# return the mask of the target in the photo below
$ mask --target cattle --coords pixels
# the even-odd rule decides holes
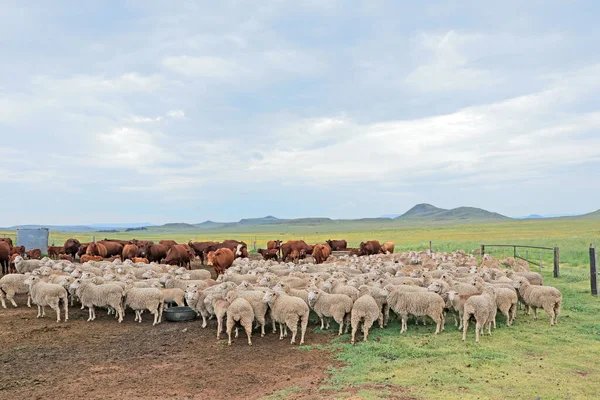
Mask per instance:
[[[80,262],[83,263],[90,261],[102,261],[103,259],[103,257],[96,255],[95,255],[84,254],[80,256]]]
[[[371,241],[363,242],[360,243],[360,247],[361,255],[371,255],[378,254],[381,246],[378,240],[371,240]]]
[[[216,243],[207,245],[203,252],[205,258],[208,253],[212,251],[216,251],[222,248],[227,248],[233,252],[236,258],[240,257],[243,258],[247,258],[248,256],[247,246],[245,242],[234,240],[226,240],[221,243]]]
[[[275,249],[279,250],[281,246],[282,241],[280,240],[271,240],[267,242],[267,250]]]
[[[70,238],[65,241],[64,246],[64,253],[70,255],[71,255],[74,259],[81,245],[81,244],[78,239]]]
[[[258,249],[257,252],[262,255],[264,260],[268,260],[272,259],[273,260],[278,261],[278,249],[274,248],[270,249]]]
[[[137,257],[135,257],[131,260],[135,263],[143,263],[148,264],[149,262],[147,258]]]
[[[86,254],[92,256],[99,256],[103,258],[107,258],[107,249],[105,245],[103,243],[97,242],[95,243],[93,242],[88,245],[86,250]]]
[[[288,257],[288,261],[294,263],[298,262],[298,261],[300,257],[300,253],[301,251],[304,252],[304,249],[300,250],[302,251],[297,250],[293,250],[289,253]]]
[[[121,255],[114,255],[114,256],[103,259],[106,261],[112,262],[116,260],[121,260]]]
[[[190,263],[190,256],[188,250],[185,245],[180,245],[176,244],[171,246],[167,253],[166,258],[161,262],[169,265],[188,266]]]
[[[173,245],[177,245],[177,242],[173,240],[161,240],[160,239],[159,244],[164,246],[168,249],[170,249]]]
[[[137,257],[139,249],[137,245],[133,244],[126,244],[123,248],[122,254],[122,258],[123,260],[132,259],[135,257]]]
[[[9,273],[16,273],[15,261],[16,257],[20,256],[19,254],[15,253],[11,255],[9,265]]]
[[[213,267],[218,276],[226,271],[232,265],[235,258],[233,251],[228,248],[221,248],[213,252],[212,251],[207,254],[207,264]]]
[[[126,240],[112,239],[108,239],[106,238],[101,241],[102,242],[110,242],[120,244],[121,246],[125,246],[125,245],[130,243],[131,242]]]
[[[291,240],[281,245],[281,258],[285,263],[290,255],[292,251],[296,250],[298,252],[297,257],[301,256],[300,255],[300,250],[304,250],[308,254],[312,254],[312,247],[307,244],[302,240]]]
[[[145,244],[140,255],[146,258],[151,262],[161,262],[167,255],[167,249],[164,245],[156,244],[149,242]]]
[[[97,242],[103,244],[106,248],[106,254],[105,258],[114,256],[118,255],[121,256],[124,245],[120,243],[121,241],[104,240]]]
[[[0,244],[0,262],[2,273],[3,275],[9,273],[10,255],[11,244],[5,241],[1,241]]]
[[[47,246],[47,256],[53,259],[57,259],[60,254],[64,254],[64,247],[60,246]]]
[[[11,238],[0,238],[0,242],[4,242],[8,244],[10,248],[11,247],[13,246],[13,242]]]
[[[204,264],[205,258],[205,253],[204,253],[207,247],[212,245],[216,245],[219,243],[210,241],[206,242],[195,242],[189,241],[188,245],[192,248],[193,248],[195,252],[199,257],[202,264]]]
[[[328,259],[331,254],[331,249],[328,244],[319,244],[315,245],[313,250],[313,254],[312,254],[315,259],[315,264],[321,264]]]
[[[87,248],[89,245],[89,243],[82,243],[79,248],[77,252],[77,257],[79,257],[79,259],[82,255],[86,254]]]
[[[330,239],[326,241],[332,251],[342,251],[347,249],[347,241],[345,240],[332,240]]]
[[[348,251],[351,256],[356,255],[356,256],[360,256],[361,254],[361,250],[358,248],[347,248],[346,251]]]
[[[11,254],[17,254],[23,256],[25,253],[25,247],[23,246],[13,246],[11,250]]]
[[[58,259],[62,260],[66,260],[71,262],[72,264],[74,261],[74,257],[69,254],[59,254],[58,257]]]
[[[28,251],[26,253],[28,259],[40,259],[41,257],[41,250],[39,249],[33,249]]]
[[[394,242],[388,241],[381,245],[381,247],[379,251],[379,253],[384,254],[390,254],[394,252],[394,248],[395,246]]]

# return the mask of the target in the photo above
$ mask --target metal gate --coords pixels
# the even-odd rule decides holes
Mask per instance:
[[[24,228],[22,229],[17,229],[17,246],[24,246],[26,251],[34,249],[40,249],[43,255],[47,252],[48,241],[49,237],[49,231],[47,228],[31,229]]]

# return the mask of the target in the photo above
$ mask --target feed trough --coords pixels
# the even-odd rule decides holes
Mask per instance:
[[[182,307],[173,307],[166,309],[164,309],[163,313],[167,321],[173,322],[190,321],[195,319],[197,315],[195,311],[189,307],[186,306]]]

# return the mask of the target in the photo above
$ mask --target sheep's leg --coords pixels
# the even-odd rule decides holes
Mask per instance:
[[[323,330],[324,330],[324,319],[322,315],[319,315],[319,317],[321,321],[321,325],[320,329]]]
[[[443,320],[443,315],[441,315],[436,318],[432,317],[436,323],[436,327],[435,332],[436,335],[439,334]]]
[[[533,310],[534,320],[537,320],[538,316],[537,318],[537,307],[533,306],[531,307]]]
[[[401,329],[400,333],[402,334],[402,333],[406,332],[407,328],[407,324],[408,314],[403,313],[401,316],[401,321],[402,319],[401,325]]]
[[[222,328],[222,320],[219,316],[219,318],[217,318],[217,340],[220,340],[220,335]]]
[[[341,336],[343,332],[344,322],[344,317],[340,318],[336,318],[334,317],[335,322],[339,324],[339,329],[338,336]]]
[[[460,330],[462,327],[462,318],[461,321],[460,325],[459,325],[457,317],[457,314],[455,313],[453,313],[454,319],[454,325],[459,327],[457,328]]]
[[[379,328],[382,329],[384,328],[384,316],[382,312],[380,312],[378,318],[378,320]]]
[[[299,317],[296,315],[291,315],[287,317],[285,322],[287,327],[291,330],[292,334],[291,340],[291,344],[295,344],[295,338],[296,340],[298,321]]]
[[[390,314],[390,309],[388,304],[385,304],[384,307],[384,327],[388,325]]]
[[[372,325],[374,321],[370,321],[365,320],[363,323],[363,341],[366,342],[367,342],[368,338],[368,334],[369,330]]]
[[[228,345],[231,345],[232,343],[231,333],[232,333],[234,322],[232,318],[228,316],[226,324],[227,333],[228,337]]]
[[[554,307],[550,305],[543,307],[544,311],[550,316],[550,326],[553,326],[554,324]]]
[[[252,346],[251,336],[252,334],[252,321],[250,320],[251,321],[247,321],[244,323],[244,327],[247,337],[249,346]]]
[[[510,314],[510,308],[507,310],[502,310],[502,312],[505,317],[506,321],[506,325],[507,327],[510,326],[511,321]]]
[[[28,292],[27,306],[30,307],[31,307],[31,296]]]
[[[6,305],[4,297],[2,293],[0,291],[0,301],[2,305],[2,307],[6,309],[7,308]],[[14,304],[13,305],[14,307]]]
[[[88,312],[89,316],[87,322],[89,322],[93,320],[93,314],[92,312],[93,306],[89,306],[88,308]]]
[[[238,331],[239,327],[237,326],[235,326],[235,337],[237,340],[238,336],[239,331],[238,333]]]
[[[207,322],[206,318],[205,313],[201,311],[200,313],[202,318],[202,328],[206,328],[207,324]]]
[[[159,314],[158,310],[152,310],[149,312],[154,315],[154,319],[153,326],[154,326],[160,322],[158,320]]]
[[[282,323],[279,323],[279,327],[280,335],[279,340],[283,340],[283,328]]]
[[[309,314],[308,313],[303,316],[302,315],[301,326],[301,336],[300,345],[303,345],[304,343],[305,332],[306,332],[308,324],[308,318]]]
[[[464,325],[464,311],[460,311],[460,309],[458,313],[460,322],[459,327],[458,329],[460,330]]]
[[[122,323],[123,319],[123,310],[121,305],[120,304],[116,306],[116,308],[118,316],[118,323]]]
[[[49,306],[56,312],[57,318],[57,322],[60,322],[60,309],[59,304],[53,304]]]
[[[442,311],[441,318],[441,331],[444,331],[445,329],[446,314],[443,312]]]
[[[465,315],[462,323],[463,327],[463,334],[462,339],[463,343],[466,339],[466,336],[469,323],[469,316],[467,315]]]
[[[482,327],[479,321],[476,321],[476,343],[480,342],[479,341],[480,329],[481,331]]]

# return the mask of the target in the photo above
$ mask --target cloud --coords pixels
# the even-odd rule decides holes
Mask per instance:
[[[219,57],[211,56],[199,56],[197,57],[184,55],[186,56],[174,56],[165,58],[162,62],[163,66],[172,71],[187,77],[196,78],[203,78],[223,80],[233,80],[241,78],[249,72],[246,69],[234,61]]]
[[[176,119],[184,118],[185,116],[185,114],[183,110],[169,110],[166,115],[169,117]]]

